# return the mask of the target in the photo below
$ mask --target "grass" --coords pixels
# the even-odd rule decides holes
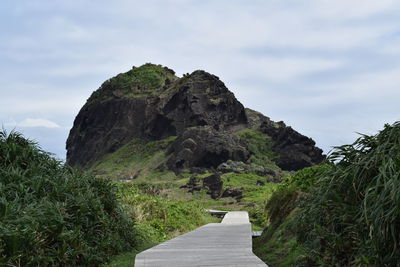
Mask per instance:
[[[304,257],[304,247],[297,241],[295,233],[293,231],[293,216],[290,215],[285,221],[285,222],[277,227],[269,227],[261,237],[253,238],[253,250],[256,255],[270,266],[290,267],[293,266],[308,266],[302,262],[301,262]]]
[[[230,182],[227,182],[226,186],[234,186],[241,185],[244,189],[244,197],[243,201],[239,202],[231,198],[222,198],[215,200],[211,199],[204,190],[193,194],[187,193],[185,189],[180,189],[178,185],[187,183],[188,179],[188,174],[183,174],[182,176],[165,183],[159,181],[156,174],[151,174],[155,178],[144,181],[135,181],[132,183],[120,183],[120,196],[127,207],[133,207],[130,213],[137,223],[137,231],[142,234],[142,250],[136,250],[118,255],[110,264],[104,266],[132,266],[135,255],[141,251],[158,243],[194,229],[203,224],[214,222],[218,222],[220,220],[203,212],[207,208],[226,210],[248,210],[253,224],[253,230],[262,230],[265,226],[265,221],[263,215],[263,210],[265,199],[269,197],[274,189],[277,185],[272,183],[268,183],[264,186],[256,186],[255,183],[261,178],[257,175],[239,174],[227,174],[223,176],[223,180],[230,178]],[[211,174],[207,173],[199,176],[203,178]],[[240,185],[240,180],[244,181]]]
[[[113,153],[105,155],[105,156],[94,164],[88,171],[91,171],[99,177],[109,177],[114,180],[134,178],[141,178],[145,177],[151,180],[159,179],[160,181],[165,175],[168,180],[176,177],[170,172],[166,172],[158,171],[157,168],[159,166],[167,160],[167,156],[165,152],[168,145],[174,141],[177,137],[173,136],[162,140],[146,142],[139,139],[135,139],[123,146]]]
[[[158,167],[167,160],[166,149],[177,137],[171,137],[164,140],[148,142],[141,140],[134,140],[119,149],[115,152],[104,157],[94,165],[91,170],[99,177],[110,177],[114,180],[130,177],[135,177],[132,182],[122,186],[124,193],[120,195],[127,208],[134,207],[130,214],[137,223],[138,232],[143,233],[143,241],[144,247],[153,245],[195,228],[202,223],[211,222],[213,218],[202,219],[196,214],[185,213],[187,209],[197,211],[202,209],[237,210],[248,210],[254,231],[264,229],[267,223],[264,211],[265,202],[268,200],[277,184],[268,182],[266,177],[248,173],[226,173],[221,176],[224,183],[224,188],[240,188],[243,192],[243,198],[239,201],[232,198],[220,198],[213,201],[204,189],[199,192],[190,193],[180,187],[188,182],[191,175],[187,170],[178,175]],[[258,131],[244,131],[239,133],[246,141],[251,148],[253,164],[259,163],[266,164],[276,170],[280,170],[271,160],[275,155],[271,153],[265,156],[266,151],[270,151],[270,141]],[[115,262],[115,264],[123,265],[119,262],[132,262],[132,258],[138,250],[121,255]],[[209,176],[210,172],[196,175],[200,179]],[[266,184],[262,186],[257,185],[258,180]],[[130,188],[127,195],[126,187]],[[174,216],[174,220],[170,221]]]
[[[154,188],[154,184],[148,183],[134,184],[136,183],[119,183],[119,195],[122,201],[128,210],[130,215],[136,222],[136,227],[138,234],[138,246],[133,250],[119,255],[113,258],[111,262],[104,266],[133,266],[135,255],[140,252],[159,243],[177,236],[192,230],[202,225],[213,222],[219,222],[219,220],[205,212],[205,207],[200,203],[195,201],[189,202],[181,200],[172,200],[165,197],[163,189]]]
[[[363,135],[352,144],[339,147],[329,156],[328,163],[301,170],[292,177],[285,179],[273,194],[266,206],[266,210],[270,225],[267,232],[255,242],[255,250],[256,254],[274,266],[397,266],[400,259],[400,203],[400,134],[400,122],[390,125],[386,125],[382,131],[373,136]]]
[[[331,167],[319,174],[317,183],[314,189],[304,201],[300,207],[301,211],[298,216],[299,239],[306,244],[311,258],[318,264],[327,264],[338,263],[344,265],[365,265],[396,266],[400,259],[400,201],[400,132],[400,121],[392,125],[386,125],[382,131],[373,136],[363,135],[352,144],[339,147],[330,155]]]
[[[134,67],[127,72],[119,74],[103,83],[99,90],[93,92],[84,107],[117,98],[132,98],[145,97],[150,95],[159,94],[165,89],[164,86],[168,86],[168,83],[172,83],[178,79],[172,71],[166,69],[162,66],[148,63],[139,67]]]
[[[169,144],[174,141],[176,137],[170,137],[160,141],[145,142],[141,140],[134,140],[119,149],[115,152],[107,155],[95,164],[91,169],[98,177],[109,177],[115,180],[128,177],[137,176],[132,182],[136,184],[142,184],[150,186],[155,186],[162,190],[164,197],[171,200],[178,200],[199,203],[207,208],[215,208],[229,210],[249,210],[253,220],[257,221],[258,227],[263,227],[262,222],[259,218],[265,202],[272,193],[272,189],[276,187],[276,184],[268,183],[265,177],[254,174],[241,174],[229,173],[222,175],[225,188],[230,187],[241,187],[243,190],[243,197],[242,201],[238,203],[235,199],[229,198],[222,198],[217,200],[213,200],[203,191],[191,194],[179,187],[187,183],[191,174],[184,172],[179,175],[177,175],[170,171],[161,171],[157,167],[168,159],[164,153]],[[198,178],[204,178],[212,173],[206,172],[206,173],[197,175]],[[261,181],[265,182],[265,186],[257,186],[257,181]],[[257,219],[253,218],[255,215]]]
[[[249,158],[249,163],[253,163],[261,166],[268,167],[275,170],[280,170],[273,161],[277,159],[277,154],[272,151],[272,141],[270,137],[264,134],[257,130],[245,129],[237,133],[237,134],[247,142],[247,147],[251,155],[250,160]]]
[[[106,264],[102,265],[102,267],[130,267],[134,266],[134,263],[135,257],[139,252],[144,250],[148,248],[144,248],[142,249],[141,249],[129,252],[123,253],[113,258],[111,262]]]

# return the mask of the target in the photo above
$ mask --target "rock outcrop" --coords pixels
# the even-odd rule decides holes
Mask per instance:
[[[177,172],[182,169],[189,168],[193,166],[204,168],[217,168],[220,164],[229,160],[246,161],[250,155],[245,146],[245,143],[238,136],[226,131],[218,131],[210,126],[200,126],[188,128],[174,141],[169,152],[172,154],[167,163],[168,168]]]
[[[189,193],[193,193],[198,192],[202,190],[206,190],[211,197],[213,199],[230,197],[235,199],[236,201],[240,201],[243,197],[243,189],[236,187],[228,187],[224,189],[223,184],[221,177],[217,172],[213,174],[200,179],[195,176],[191,176],[187,184],[180,187],[186,189],[187,189]]]
[[[268,122],[263,122],[260,127],[260,130],[271,137],[273,141],[272,149],[279,155],[279,157],[276,162],[279,167],[285,170],[298,170],[307,166],[311,166],[324,160],[325,156],[322,154],[322,150],[315,146],[315,142],[311,139],[286,126],[283,122],[274,123]]]
[[[273,151],[278,155],[276,162],[283,170],[295,170],[321,162],[324,158],[320,149],[315,146],[315,142],[282,123],[276,123],[260,113],[245,108],[216,76],[199,70],[179,79],[171,69],[158,65],[145,64],[104,82],[101,87],[92,94],[75,119],[67,141],[67,163],[74,166],[88,167],[105,155],[118,149],[135,138],[146,141],[159,140],[172,136],[178,136],[168,150],[168,158],[164,166],[178,173],[183,169],[216,169],[228,160],[250,164],[251,152],[247,143],[236,133],[244,129],[251,129],[270,136]],[[257,172],[272,176],[269,169],[254,165]]]
[[[216,174],[213,174],[204,178],[203,179],[203,186],[211,196],[211,198],[215,199],[219,198],[222,194],[223,186],[223,182],[219,174],[215,173]]]

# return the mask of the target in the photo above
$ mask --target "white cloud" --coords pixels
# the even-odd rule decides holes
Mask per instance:
[[[18,123],[12,122],[6,123],[5,126],[12,126],[26,128],[33,128],[37,127],[52,128],[61,128],[58,124],[54,122],[47,119],[39,118],[35,119],[29,118],[27,118]]]

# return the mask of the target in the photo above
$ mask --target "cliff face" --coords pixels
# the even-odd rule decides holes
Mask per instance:
[[[294,170],[323,161],[322,151],[315,146],[315,142],[281,123],[276,123],[259,113],[245,108],[217,77],[204,71],[196,71],[181,78],[176,77],[173,71],[160,65],[146,64],[107,80],[99,89],[93,93],[77,116],[67,141],[67,163],[75,166],[88,167],[103,156],[114,151],[135,138],[147,141],[161,140],[171,136],[178,137],[170,147],[166,167],[175,171],[185,168],[199,167],[204,168],[216,168],[219,164],[230,160],[246,162],[251,154],[246,144],[236,133],[244,129],[250,129],[261,132],[273,140],[272,150],[278,154],[277,163],[283,169]]]

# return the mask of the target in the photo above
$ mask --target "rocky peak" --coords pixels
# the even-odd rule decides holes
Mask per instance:
[[[178,134],[182,133],[186,128],[194,126],[203,126],[208,125],[218,129],[226,129],[232,126],[240,124],[247,124],[247,119],[243,106],[235,97],[233,93],[228,90],[222,81],[216,76],[208,73],[204,71],[198,70],[189,75],[185,76],[174,85],[174,90],[164,99],[160,101],[159,110],[164,117],[171,121]]]
[[[98,90],[94,91],[86,103],[84,107],[108,101],[114,99],[124,99],[137,98],[145,96],[149,96],[158,94],[170,86],[175,81],[179,78],[175,76],[174,71],[164,66],[148,63],[138,67],[134,67],[126,73],[122,73],[104,82]]]
[[[233,126],[246,124],[247,120],[243,106],[227,88],[219,78],[204,71],[196,71],[179,79],[175,76],[173,71],[160,65],[146,64],[142,66],[116,76],[103,83],[101,87],[93,93],[75,119],[67,141],[67,163],[80,166],[88,166],[103,155],[114,151],[134,138],[141,138],[147,140],[158,140],[168,137],[182,134],[186,128],[196,126],[210,126],[216,129],[228,129]]]
[[[92,94],[75,119],[67,141],[67,163],[71,165],[87,167],[105,155],[114,151],[136,138],[146,141],[159,140],[172,136],[178,137],[170,148],[166,167],[177,172],[184,168],[216,168],[221,164],[229,160],[247,162],[251,157],[251,151],[257,148],[250,149],[244,140],[236,133],[241,130],[249,129],[263,135],[265,140],[273,140],[272,148],[278,156],[277,163],[282,169],[293,170],[319,163],[324,158],[321,150],[315,147],[315,142],[282,123],[276,123],[260,113],[249,109],[245,109],[219,78],[200,69],[179,79],[174,71],[160,65],[146,64],[139,67],[134,67],[126,73],[121,73],[105,82]]]

